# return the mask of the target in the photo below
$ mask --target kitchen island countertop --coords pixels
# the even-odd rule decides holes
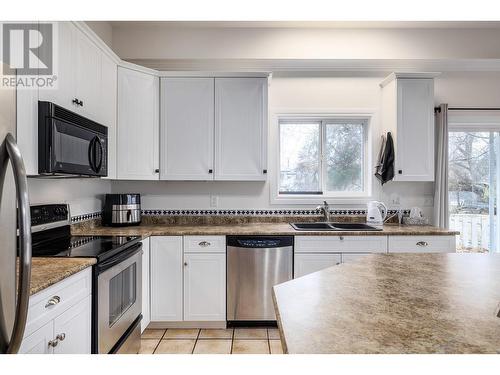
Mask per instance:
[[[476,254],[378,254],[367,256],[353,263],[336,266],[292,280],[274,287],[273,294],[283,348],[288,353],[500,353],[500,255]]]

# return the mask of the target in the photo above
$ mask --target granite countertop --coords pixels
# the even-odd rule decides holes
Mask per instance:
[[[76,235],[107,235],[140,236],[144,238],[154,235],[159,236],[194,235],[324,235],[336,236],[369,235],[455,235],[460,233],[431,226],[417,226],[390,224],[385,224],[383,231],[297,231],[291,227],[288,223],[246,223],[244,224],[216,225],[183,225],[153,224],[125,227],[89,227],[81,226],[72,230],[72,233]]]
[[[283,346],[287,353],[500,353],[500,255],[470,254],[379,254],[367,256],[357,262],[333,267],[275,286],[273,294]]]
[[[66,278],[96,263],[96,259],[92,258],[44,258],[34,257],[32,260],[32,267],[30,289],[30,295],[37,293]]]

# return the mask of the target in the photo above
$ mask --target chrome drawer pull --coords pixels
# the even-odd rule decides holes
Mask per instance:
[[[62,299],[58,296],[52,296],[54,297],[50,298],[45,306],[45,308],[49,308],[51,306],[57,305],[61,300]]]
[[[420,241],[416,243],[417,246],[424,247],[428,246],[428,243],[424,241]]]
[[[62,334],[58,334],[56,337],[56,339],[60,341],[64,341],[65,339],[65,333],[60,333]]]
[[[49,348],[50,347],[56,347],[58,345],[59,341],[57,338],[53,340],[50,340],[48,343]]]
[[[201,243],[200,241],[198,245],[202,247],[206,247],[211,245],[211,243],[206,241],[202,241]]]

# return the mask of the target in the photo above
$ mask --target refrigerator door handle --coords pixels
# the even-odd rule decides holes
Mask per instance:
[[[26,172],[20,150],[13,136],[9,133],[6,137],[6,149],[12,165],[16,189],[16,197],[18,208],[19,246],[19,269],[15,317],[11,339],[7,349],[7,353],[14,354],[18,352],[23,338],[26,324],[28,311],[30,290],[31,272],[32,243],[31,234],[31,221]]]

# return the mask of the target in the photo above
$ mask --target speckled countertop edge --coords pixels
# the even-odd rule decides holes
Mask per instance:
[[[30,295],[33,295],[87,268],[96,263],[96,259],[92,258],[61,258],[53,257],[51,258],[35,257],[32,260],[32,265],[30,289]]]
[[[222,225],[181,225],[153,224],[125,227],[89,227],[81,226],[72,228],[73,235],[107,235],[130,236],[140,236],[144,238],[151,236],[202,235],[286,235],[309,236],[389,236],[395,235],[408,236],[412,235],[416,236],[421,235],[456,235],[460,233],[458,232],[430,226],[420,226],[398,225],[393,224],[385,225],[382,231],[298,231],[294,229],[287,223],[243,223],[245,224]]]

